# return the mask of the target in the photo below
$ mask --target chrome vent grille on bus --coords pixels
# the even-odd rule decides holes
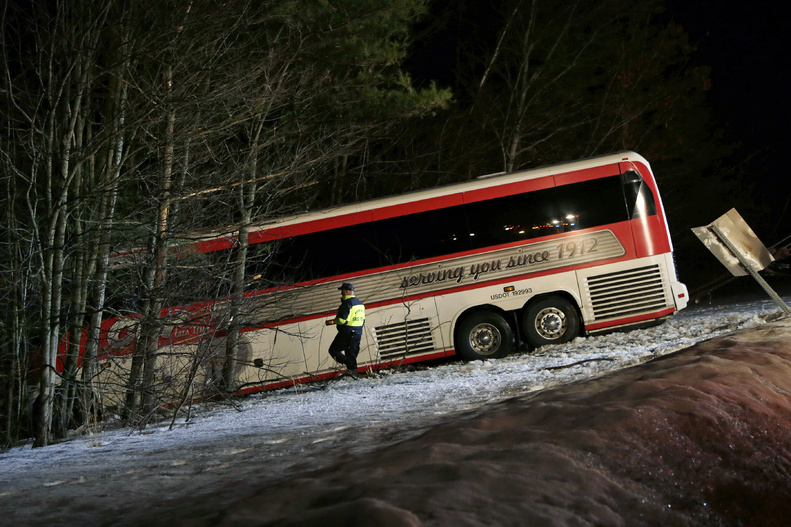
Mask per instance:
[[[381,359],[385,359],[400,355],[411,355],[435,350],[428,317],[389,325],[375,327],[375,337]]]
[[[662,271],[657,264],[645,267],[590,277],[586,280],[587,290],[592,306],[594,320],[598,321],[603,319],[618,318],[662,309],[669,305]]]

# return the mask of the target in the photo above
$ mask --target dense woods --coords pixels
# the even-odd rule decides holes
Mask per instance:
[[[165,401],[186,401],[194,395],[167,368],[182,368],[180,379],[208,360],[218,363],[216,394],[233,393],[239,329],[246,315],[242,293],[253,278],[246,273],[248,227],[267,218],[506,171],[633,148],[665,169],[659,173],[669,215],[681,218],[684,202],[666,197],[690,192],[690,180],[705,189],[707,169],[728,153],[722,140],[713,136],[705,107],[708,71],[689,62],[693,50],[683,29],[662,16],[661,3],[608,0],[596,3],[502,0],[484,8],[470,0],[223,1],[10,0],[0,12],[3,32],[0,149],[4,226],[0,283],[0,386],[1,446],[32,437],[40,447],[112,414],[142,427]],[[230,298],[228,315],[214,322],[227,335],[221,354],[199,346],[195,356],[176,361],[157,346],[167,306]],[[99,323],[120,313],[139,316],[135,348],[112,386],[97,386]],[[233,257],[224,263],[183,258],[174,263],[169,249],[209,230],[239,236]],[[135,249],[126,265],[114,267],[110,255]],[[109,401],[107,391],[123,395]],[[281,278],[267,275],[269,286]]]

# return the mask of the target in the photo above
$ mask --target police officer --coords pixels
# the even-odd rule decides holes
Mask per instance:
[[[365,308],[363,303],[354,295],[354,285],[345,281],[339,288],[342,294],[342,300],[337,312],[334,322],[338,332],[329,348],[329,354],[338,362],[346,365],[348,371],[354,375],[357,370],[357,357],[359,352],[362,330],[365,320]]]

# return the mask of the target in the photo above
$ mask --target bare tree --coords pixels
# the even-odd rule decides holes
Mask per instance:
[[[217,379],[225,391],[235,391],[234,372],[240,360],[240,327],[257,317],[242,295],[257,278],[249,273],[247,239],[250,226],[264,218],[304,209],[315,201],[316,190],[336,166],[365,153],[371,135],[410,116],[427,114],[449,101],[447,90],[414,90],[397,68],[406,48],[409,24],[425,7],[425,0],[408,0],[395,6],[383,0],[353,0],[340,7],[322,3],[303,8],[294,3],[235,0],[220,4],[207,0],[125,3],[114,0],[60,1],[29,6],[12,1],[3,12],[3,86],[0,96],[5,125],[0,148],[7,203],[3,300],[2,361],[12,373],[3,378],[5,441],[10,442],[26,408],[25,376],[37,359],[36,446],[42,446],[101,411],[106,400],[120,401],[127,415],[143,425],[160,403],[186,394],[179,382],[196,382],[196,369],[217,362],[217,342],[223,339],[222,372]],[[140,314],[131,365],[116,360],[111,368],[97,368],[109,342],[101,321],[108,314]],[[220,228],[235,240],[237,251],[229,262],[205,266],[207,258],[195,253],[196,266],[176,248],[194,245],[200,231]],[[185,358],[186,347],[162,346],[174,324],[203,325],[212,337]],[[135,266],[113,265],[113,251],[143,247]],[[198,306],[197,300],[218,307],[215,314],[195,312],[198,308],[166,309],[165,305]],[[338,185],[337,200],[362,196],[356,183],[353,191]],[[350,174],[336,170],[336,185]],[[275,286],[282,277],[269,277],[267,284]]]

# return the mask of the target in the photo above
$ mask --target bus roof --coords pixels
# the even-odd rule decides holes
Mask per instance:
[[[473,180],[420,190],[312,211],[269,219],[251,225],[249,231],[252,237],[254,233],[274,232],[286,227],[316,222],[325,222],[334,218],[345,216],[365,216],[366,212],[389,208],[395,208],[401,205],[426,201],[447,196],[452,196],[473,191],[533,180],[555,175],[625,162],[643,163],[647,168],[650,164],[640,155],[631,151],[622,152],[593,157],[587,159],[540,167],[509,173],[499,173],[480,176]],[[222,230],[216,229],[209,232],[193,233],[186,245],[196,247],[200,253],[229,248],[238,231],[238,227],[226,226]],[[117,252],[112,258],[123,260],[140,253],[146,253],[145,249]],[[178,254],[179,248],[185,246],[184,241],[173,243],[173,248]]]
[[[370,200],[310,211],[298,214],[269,219],[265,221],[251,225],[250,232],[272,229],[293,224],[309,222],[340,216],[368,211],[445,196],[522,181],[537,179],[562,173],[576,171],[628,161],[641,163],[649,167],[649,163],[641,156],[633,151],[623,151],[618,153],[598,156],[582,160],[535,168],[509,173],[499,173],[481,176],[473,180],[399,194]],[[218,231],[200,237],[201,240],[207,240],[228,235],[229,229]]]

